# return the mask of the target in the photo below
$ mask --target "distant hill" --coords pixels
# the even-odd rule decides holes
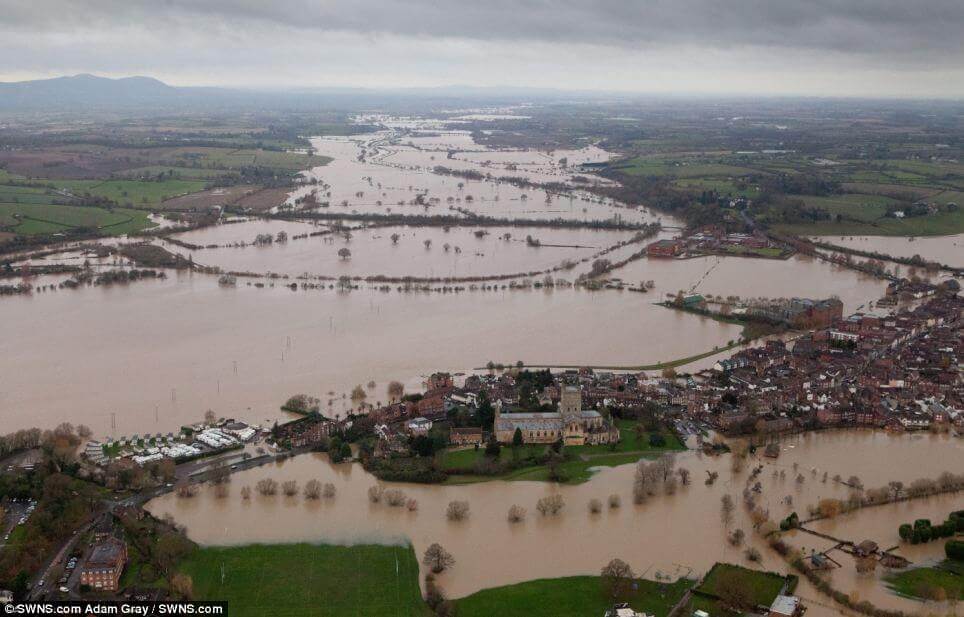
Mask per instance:
[[[16,82],[0,82],[0,111],[19,112],[63,110],[85,112],[102,110],[135,109],[146,111],[169,111],[190,108],[252,109],[316,109],[319,105],[354,109],[360,106],[379,106],[391,102],[418,101],[421,107],[428,102],[442,105],[463,104],[469,100],[481,103],[508,104],[526,100],[548,99],[572,95],[597,97],[599,93],[570,93],[550,89],[473,87],[460,85],[425,88],[396,88],[380,89],[331,87],[321,88],[284,88],[272,90],[213,87],[175,87],[151,77],[137,76],[114,79],[85,74],[47,79]]]
[[[170,86],[154,78],[140,76],[112,79],[86,74],[48,79],[16,82],[0,83],[0,109],[31,109],[83,107],[111,107],[141,105],[151,106],[176,100],[184,95],[181,89]]]

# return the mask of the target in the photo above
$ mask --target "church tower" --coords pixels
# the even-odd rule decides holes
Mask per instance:
[[[568,385],[564,385],[561,391],[561,395],[559,407],[561,419],[566,427],[572,422],[577,421],[581,416],[582,407],[581,398],[581,391],[579,386]]]

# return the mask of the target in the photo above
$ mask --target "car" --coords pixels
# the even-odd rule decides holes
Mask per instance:
[[[45,584],[45,580],[43,579],[41,579],[38,584],[38,587],[43,587]]]
[[[69,588],[65,586],[61,586],[58,590],[62,593],[69,593]]]
[[[66,583],[68,579],[68,577],[64,576],[65,577],[60,577],[62,578],[58,580],[58,583],[62,585]]]

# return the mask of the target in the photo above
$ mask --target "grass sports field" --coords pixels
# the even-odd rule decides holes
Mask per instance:
[[[181,570],[193,578],[195,600],[227,600],[232,617],[260,617],[266,615],[285,617],[427,617],[430,612],[422,599],[418,583],[418,564],[412,547],[371,545],[345,546],[302,544],[202,547],[181,565]]]

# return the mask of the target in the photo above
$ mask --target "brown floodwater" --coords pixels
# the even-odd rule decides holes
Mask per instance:
[[[483,366],[489,359],[508,364],[520,359],[535,364],[645,364],[697,354],[739,336],[738,327],[652,305],[652,294],[571,289],[462,292],[457,294],[318,290],[292,291],[280,285],[258,289],[240,280],[236,288],[219,287],[217,277],[197,274],[173,274],[166,280],[147,280],[124,286],[82,288],[0,299],[0,318],[5,325],[0,342],[0,424],[7,430],[34,426],[51,427],[62,421],[89,424],[100,437],[110,431],[112,414],[116,414],[116,436],[176,429],[203,416],[205,410],[257,422],[272,421],[282,415],[278,408],[292,394],[302,392],[336,400],[326,410],[341,414],[351,403],[340,398],[356,384],[377,381],[369,402],[385,400],[388,380],[401,380],[411,389],[420,387],[421,378],[436,370],[465,370]]]
[[[964,234],[957,235],[918,237],[864,236],[832,236],[816,238],[830,243],[865,251],[877,252],[900,257],[912,257],[917,254],[925,259],[956,267],[964,267]]]
[[[533,482],[491,482],[458,486],[384,484],[399,489],[418,502],[417,512],[368,502],[367,488],[382,483],[354,464],[330,465],[325,455],[307,455],[237,474],[232,481],[230,497],[218,500],[209,490],[190,500],[167,495],[147,505],[154,514],[171,513],[197,542],[213,545],[307,541],[349,544],[362,542],[393,543],[411,542],[419,556],[431,542],[439,542],[456,557],[456,566],[439,578],[449,595],[459,598],[481,589],[533,579],[595,573],[613,557],[623,558],[641,575],[652,579],[658,573],[676,576],[703,574],[716,560],[744,563],[743,548],[733,548],[726,540],[727,533],[737,528],[747,531],[748,542],[762,551],[764,568],[785,572],[788,567],[756,538],[740,501],[750,470],[731,473],[729,457],[709,457],[691,450],[677,455],[677,466],[691,470],[693,482],[670,496],[655,496],[642,505],[632,504],[633,465],[600,469],[590,481],[575,487]],[[868,487],[894,480],[908,481],[964,466],[964,442],[949,437],[929,435],[911,436],[852,430],[793,436],[783,441],[780,459],[759,459],[765,468],[758,478],[763,486],[761,501],[775,520],[828,496],[844,497],[848,489],[830,480],[823,484],[822,473],[859,476]],[[298,498],[256,496],[246,503],[239,496],[240,488],[267,477],[304,483],[313,478],[336,484],[337,498],[313,504]],[[559,493],[567,505],[558,517],[541,517],[534,506],[540,497]],[[451,500],[467,500],[471,511],[467,520],[450,523],[444,513]],[[733,520],[724,526],[720,507],[722,495],[730,494],[737,505]],[[507,523],[507,510],[515,504],[529,511],[523,524]],[[899,521],[909,511],[900,511],[879,531],[882,545]],[[879,600],[887,606],[913,608],[913,603],[885,593]],[[931,502],[935,509],[962,505],[961,497]],[[587,505],[592,498],[604,501],[603,513],[591,515]],[[887,520],[887,508],[878,513],[869,510],[856,516]],[[622,499],[621,507],[609,510],[605,501],[614,493]],[[703,484],[708,471],[718,471],[720,478],[712,487]],[[800,593],[816,598],[816,592],[804,584]],[[805,476],[802,485],[794,480],[798,472]],[[793,498],[790,506],[782,502],[787,494]]]
[[[824,298],[835,295],[843,301],[845,314],[868,308],[868,303],[882,297],[886,290],[886,281],[810,257],[797,255],[786,260],[756,259],[712,256],[680,260],[646,258],[632,262],[610,274],[631,283],[654,279],[657,292],[675,294],[680,290],[723,297],[734,295],[746,300],[759,297],[774,298],[806,297],[813,298]]]
[[[320,154],[335,158],[327,165],[314,168],[304,174],[307,178],[317,180],[321,185],[302,187],[292,194],[290,201],[312,191],[318,191],[319,201],[329,201],[330,206],[321,210],[330,213],[375,213],[382,214],[459,215],[460,210],[497,218],[548,220],[558,218],[583,221],[606,220],[618,217],[626,221],[645,222],[661,219],[670,224],[671,218],[657,215],[644,208],[625,208],[612,201],[577,191],[566,194],[549,194],[543,189],[521,188],[505,182],[466,179],[432,173],[436,166],[499,176],[523,177],[540,182],[569,182],[574,174],[562,170],[537,172],[538,167],[509,172],[462,158],[447,159],[447,150],[425,150],[407,145],[408,136],[397,143],[395,133],[383,131],[360,136],[315,138],[311,142]],[[523,163],[536,154],[529,152],[500,152],[501,156],[522,157]],[[411,203],[419,193],[425,194],[426,206]],[[358,159],[363,152],[366,156],[364,163]]]
[[[199,263],[233,271],[282,273],[296,276],[305,273],[334,277],[384,275],[392,277],[467,277],[517,274],[542,271],[591,257],[605,249],[632,238],[633,232],[572,229],[494,227],[452,227],[447,230],[437,227],[392,226],[353,230],[348,237],[338,234],[311,237],[263,246],[225,247],[195,251],[192,256]],[[277,234],[281,227],[261,220],[213,227],[177,235],[178,239],[200,245],[252,242],[256,235],[266,233]],[[325,228],[303,223],[290,223],[284,227],[289,235],[309,233]],[[351,253],[347,259],[338,254],[345,248]],[[633,250],[639,251],[645,244],[636,243]],[[557,276],[573,279],[564,271]],[[184,248],[172,247],[174,251],[185,253]]]

